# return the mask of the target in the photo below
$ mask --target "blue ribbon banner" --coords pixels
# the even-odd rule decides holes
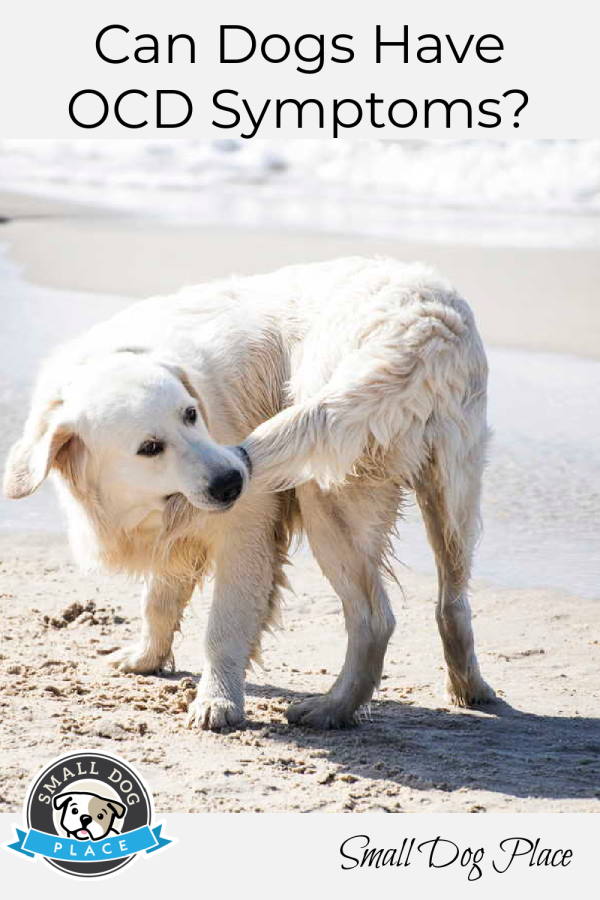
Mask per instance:
[[[32,858],[37,854],[46,858],[73,862],[90,863],[126,857],[144,851],[150,853],[172,842],[160,835],[162,824],[151,828],[147,826],[97,841],[81,841],[50,834],[34,829],[24,832],[16,827],[17,841],[7,846],[12,849]]]

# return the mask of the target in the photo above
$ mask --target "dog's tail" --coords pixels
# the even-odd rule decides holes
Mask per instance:
[[[474,427],[485,426],[485,395],[487,371],[485,355],[469,309],[435,302],[416,305],[359,341],[339,362],[319,393],[298,401],[255,429],[242,445],[250,457],[254,477],[270,489],[281,490],[314,478],[323,488],[342,483],[350,474],[367,471],[375,472],[384,455],[393,450],[401,466],[401,476],[411,484],[426,459],[428,439],[437,427],[447,430],[449,426],[459,436]]]

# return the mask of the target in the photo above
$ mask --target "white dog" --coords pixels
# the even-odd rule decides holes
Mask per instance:
[[[288,720],[322,728],[349,724],[377,687],[394,622],[382,576],[389,568],[389,541],[404,492],[415,490],[440,572],[437,618],[447,665],[450,696],[460,706],[491,699],[495,694],[481,678],[475,654],[467,593],[474,544],[478,533],[480,485],[486,439],[486,359],[469,306],[449,285],[420,264],[356,258],[290,267],[268,275],[229,279],[138,303],[58,351],[42,371],[23,437],[12,449],[7,465],[4,491],[13,499],[31,494],[52,470],[69,514],[71,543],[79,557],[147,577],[142,603],[143,627],[139,643],[118,653],[113,662],[125,671],[153,673],[171,659],[172,638],[196,584],[214,570],[215,588],[206,637],[206,662],[190,718],[204,728],[235,726],[243,720],[245,669],[259,655],[261,632],[276,620],[286,554],[292,535],[303,527],[323,572],[341,598],[349,636],[343,669],[328,693],[291,704]]]

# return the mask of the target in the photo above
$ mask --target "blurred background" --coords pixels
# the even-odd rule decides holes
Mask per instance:
[[[65,199],[98,203],[111,208],[167,216],[175,221],[234,224],[247,227],[308,228],[322,231],[398,237],[429,241],[528,246],[598,246],[600,242],[600,141],[439,141],[228,140],[219,141],[163,140],[0,141],[0,187]]]
[[[237,273],[247,274],[287,264],[358,253],[388,255],[431,262],[451,278],[473,306],[490,357],[490,421],[495,432],[484,486],[485,534],[477,557],[476,576],[498,586],[554,588],[589,598],[600,596],[598,548],[600,439],[600,141],[212,141],[76,141],[0,141],[0,300],[4,314],[0,342],[0,409],[5,425],[0,436],[2,456],[17,435],[27,410],[28,394],[41,357],[56,344],[140,296],[175,291],[184,284]],[[20,505],[2,501],[0,527],[5,533],[60,532],[63,526],[52,495],[46,490]],[[433,561],[414,509],[410,511],[397,549],[401,560],[418,571],[433,572]]]

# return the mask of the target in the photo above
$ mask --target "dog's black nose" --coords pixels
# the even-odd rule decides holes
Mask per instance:
[[[211,498],[221,503],[232,503],[240,496],[243,485],[243,477],[241,473],[238,469],[229,469],[213,478],[208,487],[208,492]]]
[[[84,814],[80,816],[80,820],[81,824],[84,828],[92,821],[92,817],[90,815]]]

